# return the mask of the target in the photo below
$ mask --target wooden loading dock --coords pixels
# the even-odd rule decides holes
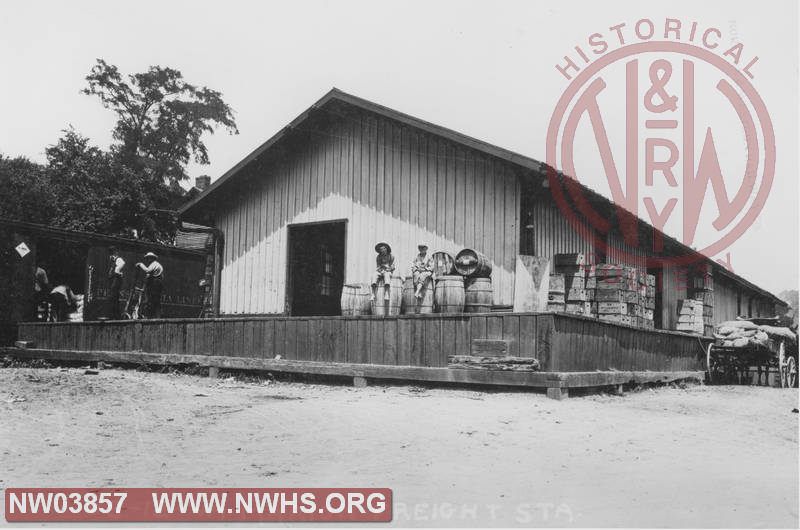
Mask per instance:
[[[657,330],[643,330],[575,315],[548,313],[507,313],[501,314],[328,317],[265,317],[64,323],[21,323],[18,329],[20,340],[31,342],[31,349],[7,349],[3,352],[17,357],[147,364],[194,364],[207,367],[353,377],[356,382],[367,379],[460,383],[545,388],[549,396],[559,399],[567,395],[570,388],[590,387],[703,378],[704,339],[682,333]],[[464,357],[489,362],[483,366],[463,368]],[[492,360],[500,361],[505,369],[498,369]]]

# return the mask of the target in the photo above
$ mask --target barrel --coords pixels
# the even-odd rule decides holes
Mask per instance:
[[[433,263],[433,268],[434,276],[439,277],[453,274],[454,270],[454,261],[452,256],[445,252],[440,251],[432,254],[431,256]]]
[[[462,313],[464,309],[464,285],[462,276],[452,275],[446,275],[437,278],[434,294],[434,302],[438,313]]]
[[[454,265],[457,272],[465,277],[480,278],[490,278],[492,269],[491,263],[485,255],[473,249],[464,249],[457,254]]]
[[[366,315],[370,313],[370,292],[369,287],[363,284],[346,284],[342,286],[341,305],[341,314],[344,316],[351,316]]]
[[[376,298],[372,303],[372,313],[379,316],[394,315],[399,315],[401,308],[403,284],[403,278],[394,275],[391,280],[390,289],[390,299],[385,301],[384,297],[385,293],[383,280],[379,281],[376,290]]]
[[[433,312],[433,306],[434,292],[432,279],[427,282],[422,291],[422,298],[418,299],[414,296],[415,290],[412,276],[407,276],[403,284],[402,309],[402,314],[427,314]]]
[[[464,312],[469,313],[487,313],[491,311],[493,296],[492,284],[490,278],[474,278],[466,281],[464,298],[465,302],[464,307]]]

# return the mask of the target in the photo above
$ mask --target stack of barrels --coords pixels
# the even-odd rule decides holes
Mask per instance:
[[[435,282],[434,302],[438,313],[460,313],[465,312],[472,313],[489,312],[492,306],[491,263],[486,256],[473,249],[464,249],[456,255],[455,260],[448,253],[438,252],[433,254]]]
[[[491,277],[492,268],[490,260],[484,254],[472,249],[464,249],[453,258],[451,254],[444,252],[436,252],[431,255],[434,270],[432,278],[422,292],[422,298],[416,298],[412,275],[403,277],[398,276],[392,277],[389,300],[384,298],[385,292],[382,282],[378,284],[376,301],[371,300],[371,287],[367,284],[345,284],[342,289],[341,312],[343,316],[376,315],[416,314],[441,313],[479,313],[491,311],[493,300]]]

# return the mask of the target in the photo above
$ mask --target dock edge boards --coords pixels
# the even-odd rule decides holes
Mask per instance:
[[[289,373],[355,377],[374,379],[419,381],[561,389],[618,385],[633,383],[664,383],[688,379],[704,380],[704,371],[608,371],[586,372],[541,372],[385,365],[305,361],[219,356],[107,351],[87,351],[2,347],[0,354],[22,359],[36,359],[70,361],[98,361],[137,364],[164,365],[177,365],[182,364],[227,369],[270,371]]]

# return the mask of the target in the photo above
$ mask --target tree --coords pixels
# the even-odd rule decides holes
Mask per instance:
[[[46,168],[23,157],[10,158],[0,155],[0,199],[0,217],[13,219],[36,223],[47,224],[51,222],[56,199],[50,183]]]
[[[232,110],[222,99],[220,93],[205,87],[196,87],[184,81],[181,73],[175,69],[153,66],[146,72],[127,76],[127,81],[116,67],[99,58],[86,79],[89,84],[83,93],[98,96],[105,107],[117,112],[118,120],[113,132],[114,139],[119,142],[113,149],[125,165],[142,174],[152,183],[175,183],[188,178],[184,167],[192,160],[201,164],[209,164],[208,152],[202,140],[203,133],[213,133],[216,127],[222,126],[232,134],[238,134]]]
[[[70,129],[65,131],[63,137],[54,145],[46,149],[50,184],[59,202],[52,219],[54,224],[63,228],[96,232],[112,235],[129,236],[134,229],[144,238],[162,242],[168,241],[175,228],[171,218],[158,215],[157,211],[172,208],[183,193],[163,184],[153,186],[144,174],[135,171],[128,167],[114,154],[90,145],[87,138]]]

